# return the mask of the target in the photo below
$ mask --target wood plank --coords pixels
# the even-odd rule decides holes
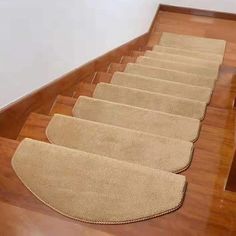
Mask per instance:
[[[126,64],[115,63],[111,63],[107,71],[108,73],[112,74],[118,71],[121,72],[123,72],[126,66]]]
[[[91,97],[93,94],[93,92],[96,86],[95,84],[89,83],[83,82],[81,82],[76,86],[75,91],[73,94],[73,97],[86,96],[87,96]]]
[[[144,51],[137,51],[133,50],[132,52],[131,50],[130,56],[134,57],[143,56],[144,55]]]
[[[63,218],[53,216],[27,209],[16,206],[0,201],[0,209],[1,213],[0,222],[0,229],[1,235],[7,236],[24,235],[42,235],[46,236],[57,235],[68,235],[73,236],[78,235],[78,232],[83,235],[102,235],[107,236],[112,234],[100,232],[98,230],[94,229],[90,226],[86,226],[82,224],[79,224],[75,221],[68,221]]]
[[[214,90],[212,95],[211,106],[212,106],[220,108],[232,109],[233,107],[234,102],[236,95],[236,91],[233,91],[229,89],[220,87],[221,86],[216,86]]]
[[[227,180],[225,189],[229,191],[235,192],[236,194],[236,180],[235,182],[236,178],[236,151],[234,151],[233,158],[231,165],[231,166]]]
[[[49,115],[52,115],[56,113],[60,113],[66,115],[72,115],[72,109],[75,104],[75,103],[77,99],[76,98],[61,96],[63,95],[58,95],[54,102],[54,103],[49,113]]]
[[[91,82],[94,84],[96,84],[100,82],[109,83],[110,83],[112,76],[112,74],[105,72],[98,72],[95,77],[93,81]]]
[[[123,56],[121,59],[120,63],[123,64],[131,63],[135,63],[137,58],[136,56]]]
[[[48,116],[40,114],[35,113],[31,113],[28,117],[17,138],[18,141],[20,141],[27,137],[34,139],[38,139],[39,135],[40,136],[40,140],[43,141],[48,142],[48,140],[45,131],[45,126],[46,128],[50,120],[50,116]]]

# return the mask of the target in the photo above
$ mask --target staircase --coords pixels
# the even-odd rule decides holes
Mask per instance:
[[[236,81],[233,76],[236,72],[235,66],[236,64],[236,51],[230,55],[231,48],[236,45],[236,37],[234,42],[230,41],[227,45],[224,61],[220,68],[218,80],[216,82],[210,102],[208,105],[205,117],[201,124],[201,130],[199,138],[194,144],[194,154],[192,163],[190,168],[181,174],[187,177],[189,185],[188,190],[184,204],[182,208],[176,212],[151,221],[151,226],[144,222],[137,224],[138,229],[145,229],[145,232],[179,232],[192,233],[193,228],[198,228],[201,233],[212,232],[217,233],[236,232],[235,224],[233,222],[236,218],[236,192],[224,190],[226,180],[230,170],[235,142],[234,138],[235,120],[235,111],[233,108],[236,92]],[[48,114],[41,114],[33,111],[27,118],[19,133],[17,139],[13,140],[0,137],[0,177],[1,183],[4,187],[4,192],[0,193],[1,206],[3,209],[5,203],[35,212],[39,212],[51,217],[58,218],[65,226],[70,224],[51,210],[44,206],[37,200],[24,188],[11,169],[9,161],[20,141],[26,138],[30,138],[46,142],[50,142],[47,137],[45,131],[51,119],[54,114],[62,114],[68,116],[72,116],[72,111],[77,100],[81,96],[93,97],[94,91],[98,83],[110,83],[115,72],[124,72],[128,63],[136,63],[138,58],[145,55],[146,51],[151,51],[155,45],[159,42],[162,32],[168,31],[187,35],[191,34],[199,36],[214,37],[217,33],[221,20],[217,20],[215,24],[211,25],[211,32],[202,34],[202,29],[206,30],[208,25],[204,21],[205,17],[196,17],[204,22],[195,22],[186,14],[170,13],[161,11],[153,31],[150,35],[147,43],[138,50],[131,50],[120,58],[120,63],[111,62],[106,71],[97,71],[92,75],[78,82],[73,88],[70,96],[65,96],[58,94],[49,111]],[[121,226],[123,231],[135,231],[135,226]],[[110,226],[112,227],[106,231],[115,232],[115,226]],[[191,30],[195,25],[197,30]],[[185,22],[183,26],[180,23]],[[178,22],[180,24],[175,27]],[[226,39],[228,43],[227,34]]]

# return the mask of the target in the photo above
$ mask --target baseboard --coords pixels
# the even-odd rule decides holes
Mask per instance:
[[[4,108],[0,110],[0,136],[8,138],[15,139],[18,134],[28,115],[32,112],[38,112],[44,114],[48,113],[52,104],[54,100],[58,94],[65,95],[72,95],[73,86],[90,75],[98,71],[105,71],[111,62],[119,62],[122,56],[127,53],[131,50],[137,50],[146,44],[148,37],[148,32],[139,37],[99,57],[59,78],[51,83],[46,85],[11,104]]]
[[[224,12],[220,12],[216,11],[199,9],[184,7],[176,6],[172,5],[160,4],[159,9],[159,10],[164,11],[179,13],[185,14],[189,14],[193,15],[211,17],[224,19],[231,20],[236,20],[236,14]]]

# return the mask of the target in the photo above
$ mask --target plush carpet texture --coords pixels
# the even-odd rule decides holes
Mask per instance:
[[[213,53],[223,55],[225,50],[226,42],[225,40],[214,39],[198,37],[194,36],[185,35],[163,32],[160,40],[159,45],[163,46],[181,48],[179,49],[184,49],[200,51],[211,53]]]
[[[167,172],[144,167],[119,161],[109,158],[41,142],[25,139],[19,146],[12,159],[12,165],[16,173],[23,183],[37,198],[56,211],[68,217],[82,221],[93,223],[116,224],[133,222],[147,219],[162,215],[175,210],[181,206],[186,186],[185,177]]]
[[[206,103],[200,102],[195,100],[185,99],[177,97],[156,93],[151,92],[143,90],[135,89],[109,84],[103,83],[99,83],[96,87],[93,96],[95,98],[106,100],[110,101],[134,106],[153,110],[160,111],[172,114],[179,115],[191,118],[199,119],[200,120],[204,118],[206,107]]]
[[[79,96],[72,111],[74,117],[57,114],[52,117],[45,130],[49,143],[28,139],[24,139],[19,145],[13,156],[11,163],[17,175],[26,187],[43,203],[65,216],[84,222],[100,224],[118,224],[135,222],[163,215],[179,208],[182,204],[186,188],[186,177],[177,174],[187,169],[191,164],[194,146],[193,142],[198,139],[201,123],[203,119],[217,79],[220,65],[223,60],[226,42],[222,40],[175,34],[163,32],[161,37],[159,45],[155,45],[152,51],[147,51],[136,59],[136,63],[128,63],[123,72],[114,72],[110,83],[103,83],[112,77],[108,74],[96,74],[91,81],[85,80],[87,86],[95,87],[93,97]]]
[[[202,66],[216,69],[217,71],[219,68],[220,62],[215,62],[210,60],[200,59],[188,56],[183,56],[176,54],[167,53],[163,52],[153,51],[147,50],[144,54],[144,56],[149,57],[155,59],[165,60],[169,61],[186,63],[194,65]]]
[[[190,142],[155,135],[105,124],[61,115],[54,115],[49,123],[46,134],[48,138],[52,143],[70,148],[105,156],[116,159],[156,169],[160,169],[177,173],[187,168],[191,161],[192,156],[193,144]]]
[[[175,55],[186,56],[198,59],[202,59],[221,64],[223,60],[223,55],[216,54],[212,53],[206,53],[198,51],[190,50],[186,49],[188,48],[183,49],[171,47],[168,47],[159,45],[155,45],[153,48],[154,53],[155,52],[158,52],[167,53]]]
[[[122,72],[115,72],[112,78],[111,83],[117,85],[125,87],[133,88],[150,91],[151,92],[162,93],[168,95],[190,99],[197,100],[197,101],[209,103],[211,97],[212,91],[211,89],[197,86],[193,86],[186,84],[175,82],[165,80],[155,79],[150,77],[140,76],[133,74],[126,73]]]
[[[166,113],[154,111],[150,110],[127,105],[111,102],[104,100],[97,99],[84,96],[80,96],[77,101],[73,109],[73,115],[79,118],[126,128],[132,129],[157,135],[160,135],[172,138],[189,141],[195,141],[198,137],[200,126],[200,120],[188,118],[186,117],[173,115]]]
[[[139,64],[166,69],[179,71],[188,73],[193,74],[200,75],[205,77],[209,77],[211,79],[217,79],[218,73],[218,69],[214,68],[189,64],[175,61],[175,62],[166,60],[156,59],[144,56],[141,56],[137,58],[136,63]]]
[[[124,72],[138,75],[150,77],[164,80],[182,83],[190,85],[203,87],[213,89],[213,88],[215,84],[215,80],[203,76],[191,74],[183,72],[165,69],[138,64],[132,63],[128,63],[124,71]]]

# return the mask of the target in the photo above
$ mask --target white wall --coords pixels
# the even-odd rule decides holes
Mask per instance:
[[[0,108],[10,103],[28,93],[46,84],[79,66],[121,45],[141,35],[147,31],[155,14],[158,4],[158,0],[49,0],[0,0]]]
[[[120,45],[129,41],[141,35],[147,31],[155,14],[158,4],[162,3],[223,11],[236,12],[236,0],[230,0],[219,1],[213,0],[148,0],[39,0],[0,0],[0,108],[1,108],[21,97],[50,82],[64,74]]]

